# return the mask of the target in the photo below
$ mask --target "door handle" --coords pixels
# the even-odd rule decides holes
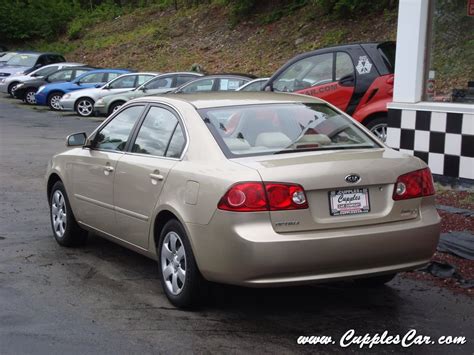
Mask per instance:
[[[104,167],[104,174],[107,175],[108,175],[114,171],[114,167],[113,167],[109,165],[108,165]]]
[[[163,175],[155,173],[150,173],[149,175],[152,180],[158,180],[162,181],[164,179]]]

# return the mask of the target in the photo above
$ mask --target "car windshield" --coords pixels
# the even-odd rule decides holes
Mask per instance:
[[[204,109],[198,111],[228,158],[234,157],[289,153],[320,150],[343,149],[376,148],[381,147],[351,121],[351,119],[335,110],[326,104],[284,103],[280,104],[269,104],[238,106]]]
[[[8,52],[6,53],[0,57],[0,62],[7,62],[13,57],[18,54],[14,52]]]
[[[39,55],[33,54],[18,54],[14,56],[7,62],[7,65],[18,66],[33,67],[31,66],[35,65],[37,59]]]

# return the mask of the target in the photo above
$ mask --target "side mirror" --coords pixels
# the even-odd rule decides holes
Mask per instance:
[[[103,85],[99,83],[95,85],[95,88],[99,88]],[[106,86],[103,88],[108,90],[109,88],[109,86]]]
[[[142,87],[141,90],[143,93],[146,93],[147,91],[146,87]]]
[[[354,74],[349,74],[340,78],[338,82],[340,86],[351,87],[355,86],[355,78]]]
[[[66,141],[66,146],[69,147],[80,146],[84,146],[86,142],[87,138],[87,137],[86,133],[82,132],[81,133],[77,133],[67,136]]]

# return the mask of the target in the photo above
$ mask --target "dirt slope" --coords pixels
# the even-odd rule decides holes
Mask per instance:
[[[282,64],[293,56],[302,52],[341,43],[388,40],[394,40],[396,36],[396,10],[388,11],[381,14],[362,17],[355,20],[337,20],[318,14],[317,8],[308,5],[287,14],[274,22],[268,23],[273,10],[267,10],[256,14],[232,28],[229,24],[227,8],[216,5],[203,5],[198,7],[178,10],[140,9],[111,20],[96,25],[86,31],[81,39],[70,41],[65,38],[57,42],[40,45],[48,49],[62,49],[68,59],[102,67],[125,67],[140,70],[170,71],[179,70],[189,70],[194,63],[199,63],[206,72],[246,72],[261,76],[269,75]]]

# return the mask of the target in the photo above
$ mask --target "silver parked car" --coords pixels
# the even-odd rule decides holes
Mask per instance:
[[[104,85],[99,87],[82,89],[68,93],[62,96],[59,102],[60,110],[69,111],[74,111],[79,115],[85,117],[92,116],[94,113],[94,104],[98,98],[108,95],[128,91],[137,88],[160,73],[148,72],[143,72],[141,73],[134,73],[124,74],[110,81]]]
[[[400,153],[386,146],[359,123],[340,110],[322,100],[303,95],[241,92],[226,93],[150,96],[129,101],[111,116],[88,137],[84,133],[72,134],[66,141],[70,149],[53,157],[48,166],[46,179],[53,233],[59,245],[70,246],[84,242],[89,230],[158,261],[160,280],[167,297],[176,306],[190,306],[204,294],[206,280],[253,287],[303,284],[336,279],[364,279],[364,283],[380,285],[392,279],[397,272],[415,269],[429,262],[438,244],[440,220],[434,204],[434,186],[429,168],[418,158]]]

